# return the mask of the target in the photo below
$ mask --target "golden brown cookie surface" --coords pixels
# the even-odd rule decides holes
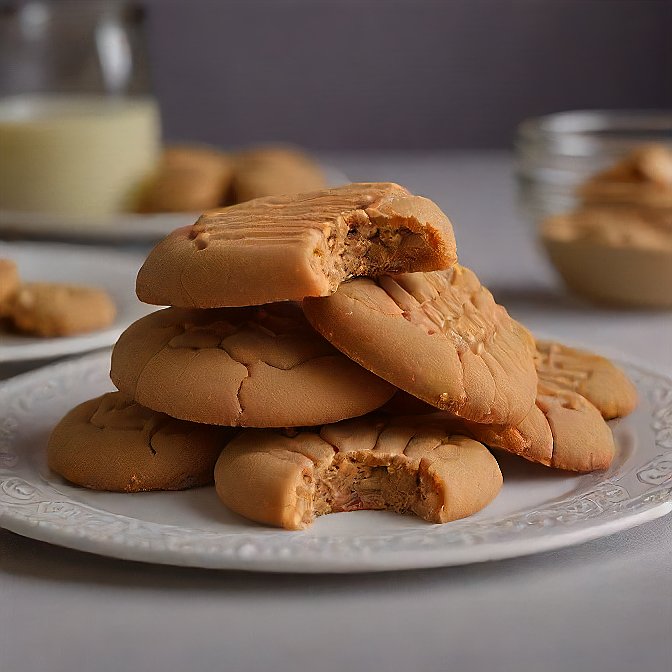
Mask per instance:
[[[529,333],[509,316],[470,270],[459,265],[446,271],[385,276],[375,279],[358,279],[345,283],[330,297],[304,300],[303,307],[309,321],[326,338],[351,358],[389,382],[438,408],[478,422],[516,424],[526,416],[534,403],[537,379],[533,361],[534,341]]]
[[[399,185],[388,183],[365,183],[296,195],[260,199],[204,214],[193,226],[176,230],[153,248],[138,275],[136,288],[139,299],[150,304],[201,308],[254,305],[331,294],[348,276],[446,268],[456,261],[455,243],[451,223],[432,201],[412,194]]]
[[[493,448],[499,448],[524,458],[553,468],[584,473],[609,468],[615,453],[615,446],[611,430],[596,407],[578,393],[540,382],[535,405],[525,419],[517,425],[485,425],[457,419],[447,424],[455,431],[460,431]]]
[[[634,386],[623,372],[608,359],[587,351],[577,349],[555,342],[539,340],[536,343],[537,352],[535,363],[540,381],[561,389],[576,392],[584,397],[596,407],[606,420],[627,415],[633,411],[637,403],[637,393]]]
[[[394,388],[342,355],[309,326],[300,309],[292,304],[278,304],[255,308],[203,310],[168,309],[156,312],[131,325],[119,339],[113,351],[111,377],[117,387],[147,407],[190,421],[236,426],[279,427],[323,424],[363,414],[380,406],[392,396]]]
[[[214,465],[222,449],[233,434],[232,430],[184,422],[144,408],[119,392],[113,392],[83,403],[71,410],[54,429],[48,442],[48,461],[50,468],[72,482],[90,489],[123,492],[135,492],[153,490],[178,490],[212,483]]]
[[[577,393],[540,384],[536,402],[528,416],[516,425],[501,425],[477,423],[446,413],[431,412],[429,406],[419,410],[426,421],[441,423],[449,431],[471,437],[489,447],[501,449],[530,461],[554,468],[583,473],[609,468],[615,453],[615,445],[610,428],[593,405]],[[403,402],[397,399],[398,406]],[[384,407],[383,412],[390,408]]]
[[[201,212],[223,205],[230,187],[233,170],[233,161],[224,153],[211,148],[194,146],[177,146],[165,149],[158,169],[145,188],[138,207],[138,211],[149,213],[174,212]]]
[[[22,284],[9,300],[6,307],[6,313],[16,328],[20,331],[44,337],[57,337],[89,332],[107,327],[115,320],[116,308],[110,296],[103,290],[91,287],[59,283],[33,282]]]
[[[323,173],[314,161],[304,153],[299,150],[287,147],[268,147],[249,150],[235,155],[232,188],[233,202],[239,203],[262,197],[307,192],[324,188],[326,185]]]
[[[252,520],[289,529],[302,529],[310,525],[315,516],[338,512],[368,509],[386,509],[402,513],[413,513],[430,522],[441,523],[471,515],[492,501],[501,488],[502,478],[497,462],[483,445],[469,438],[452,434],[440,426],[416,418],[393,420],[376,416],[366,416],[315,429],[286,433],[264,430],[245,430],[222,452],[215,469],[215,481],[219,497],[228,508]]]
[[[0,319],[5,313],[10,299],[19,286],[19,276],[17,266],[12,260],[8,259],[0,258]]]
[[[530,412],[520,423],[513,425],[485,424],[445,415],[428,415],[435,411],[432,407],[405,393],[397,393],[381,410],[395,416],[407,414],[421,414],[438,422],[443,418],[447,428],[472,437],[490,447],[503,449],[529,460],[555,468],[579,472],[587,472],[608,468],[615,454],[615,447],[611,430],[604,420],[626,415],[632,411],[636,403],[636,391],[626,376],[607,359],[586,351],[581,351],[556,343],[538,341],[535,362],[539,377],[536,401]]]
[[[597,470],[603,470],[609,468],[615,453],[615,446],[611,430],[596,407],[580,394],[540,380],[536,403],[549,425],[553,439],[553,450],[550,466],[555,468],[585,473]]]

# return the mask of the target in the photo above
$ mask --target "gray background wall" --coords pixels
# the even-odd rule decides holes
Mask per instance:
[[[349,148],[392,148],[411,149],[509,146],[515,126],[524,117],[566,109],[595,108],[672,107],[672,0],[146,0],[155,88],[163,105],[165,133],[169,139],[191,139],[227,145],[281,139],[320,149]]]

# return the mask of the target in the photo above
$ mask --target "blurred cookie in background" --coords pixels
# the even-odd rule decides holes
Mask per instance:
[[[274,146],[260,147],[238,153],[235,157],[235,165],[232,186],[231,200],[234,204],[262,197],[293,193],[300,193],[320,189],[326,186],[325,176],[317,163],[301,150],[287,146]]]
[[[216,148],[198,144],[185,144],[165,147],[156,171],[141,191],[137,210],[142,213],[183,212],[200,213],[219,206],[236,204],[261,197],[312,191],[326,186],[325,176],[316,162],[300,149],[287,146],[263,146],[233,154],[228,154]]]
[[[0,258],[0,319],[4,316],[10,298],[19,286],[19,276],[16,263],[10,259]]]
[[[48,337],[66,336],[94,331],[107,327],[113,323],[116,315],[116,307],[108,293],[101,289],[85,286],[60,283],[33,282],[21,284],[5,303],[4,314],[17,331],[37,336]]]
[[[212,147],[193,145],[179,145],[165,148],[156,172],[149,181],[141,195],[138,210],[144,213],[175,212],[200,212],[221,205],[225,200],[230,188],[233,171],[233,160],[226,154]]]

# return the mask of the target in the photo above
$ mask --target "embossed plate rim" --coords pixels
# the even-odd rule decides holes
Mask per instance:
[[[209,568],[301,573],[382,571],[456,565],[521,556],[578,544],[634,527],[672,511],[672,380],[638,365],[618,361],[634,378],[642,397],[651,408],[650,420],[655,436],[654,443],[641,451],[641,459],[625,473],[597,474],[586,482],[589,491],[547,505],[538,510],[520,511],[493,521],[463,521],[384,534],[370,533],[359,537],[313,536],[250,526],[247,532],[221,533],[153,522],[112,513],[68,498],[34,471],[29,481],[18,476],[19,456],[13,452],[13,441],[20,425],[20,415],[12,415],[30,393],[41,403],[48,403],[58,389],[58,380],[98,383],[106,376],[109,353],[103,352],[45,367],[0,384],[0,407],[7,410],[0,419],[0,526],[22,535],[50,543],[112,557],[164,564]]]

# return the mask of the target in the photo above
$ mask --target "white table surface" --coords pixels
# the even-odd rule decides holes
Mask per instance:
[[[143,671],[226,670],[246,672],[343,672],[349,670],[384,670],[388,672],[471,671],[624,672],[672,669],[672,515],[633,530],[577,547],[520,559],[455,568],[362,576],[288,576],[188,570],[116,561],[49,546],[0,530],[0,671],[5,672]],[[454,223],[461,262],[473,268],[510,312],[531,327],[605,352],[618,353],[672,375],[672,315],[598,310],[563,294],[535,247],[529,229],[516,212],[511,161],[507,155],[475,153],[458,155],[331,155],[325,159],[343,169],[353,180],[395,180],[438,201]]]

